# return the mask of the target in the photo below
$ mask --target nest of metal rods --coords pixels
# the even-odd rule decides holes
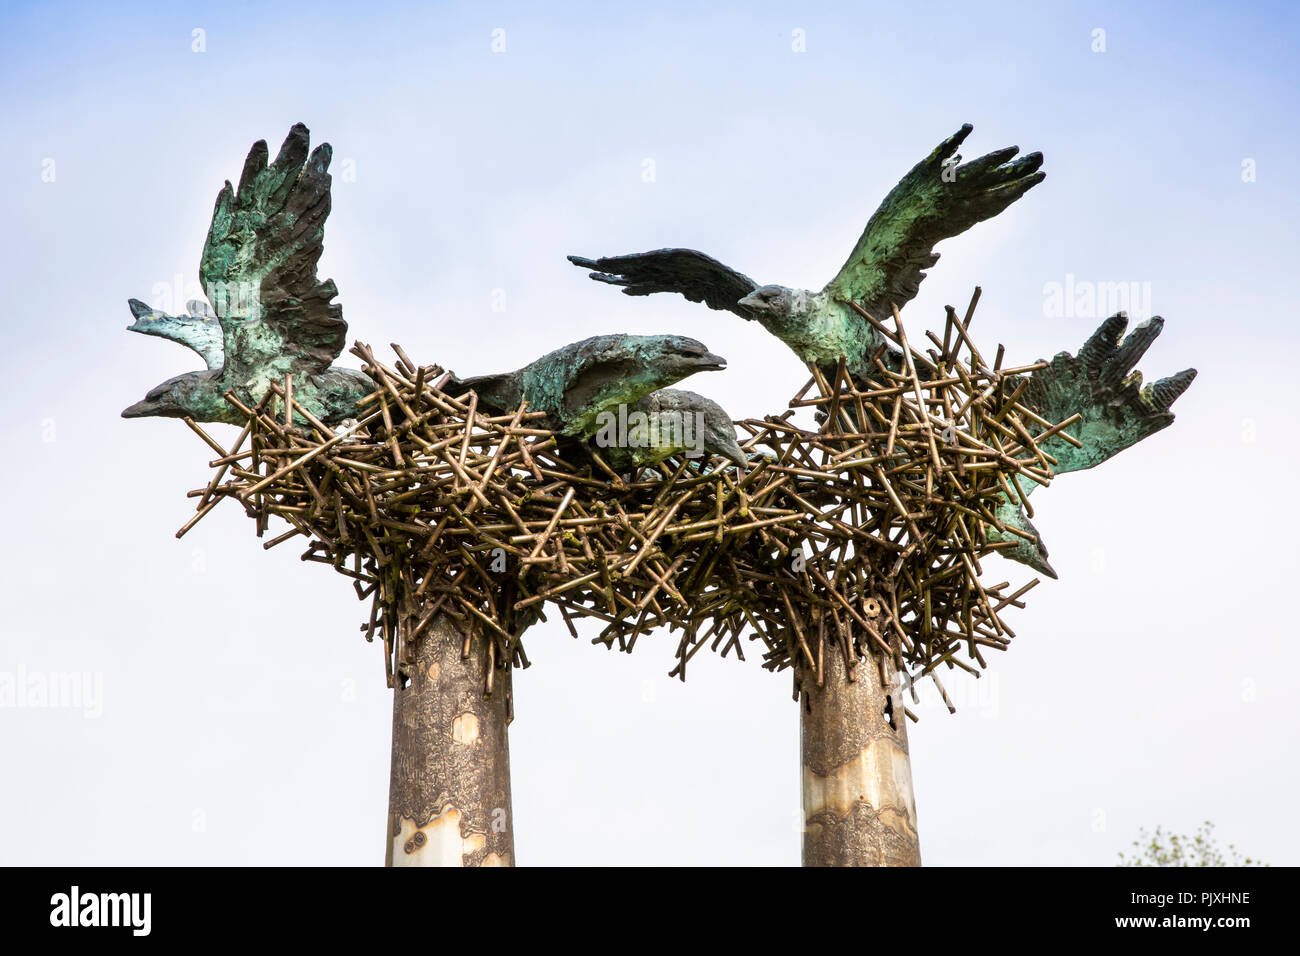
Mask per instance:
[[[982,584],[980,558],[995,550],[985,537],[1000,496],[1022,495],[1017,478],[1050,481],[1052,461],[1035,441],[1060,430],[1017,401],[1028,367],[988,366],[965,332],[968,324],[949,310],[945,333],[925,355],[909,346],[901,322],[892,329],[871,321],[902,352],[901,371],[888,368],[884,347],[876,356],[874,375],[852,381],[841,366],[831,381],[817,369],[783,415],[739,422],[749,468],[680,457],[633,476],[615,474],[591,448],[575,455],[523,405],[508,415],[484,415],[473,392],[456,393],[441,367],[414,364],[397,345],[392,366],[359,343],[353,350],[377,385],[357,420],[331,430],[292,400],[292,382],[274,386],[254,408],[227,396],[248,418],[229,450],[188,422],[218,455],[187,531],[224,498],[241,503],[264,536],[274,516],[291,527],[265,543],[266,549],[301,535],[311,540],[302,560],[324,563],[352,578],[359,597],[373,601],[364,636],[383,640],[387,682],[400,681],[421,636],[439,614],[455,619],[469,641],[487,640],[490,662],[483,691],[491,694],[494,669],[529,664],[520,637],[549,607],[576,637],[575,619],[594,618],[604,626],[593,642],[631,652],[640,636],[661,628],[680,633],[672,675],[685,679],[687,664],[702,647],[743,657],[743,639],[760,640],[767,669],[793,671],[795,690],[821,680],[827,653],[894,663],[917,679],[943,665],[974,671],[985,666],[984,649],[1004,649],[1015,634],[999,616],[1034,585]],[[819,429],[799,428],[789,420],[801,406],[818,408]],[[294,412],[295,428],[286,427],[285,393]]]

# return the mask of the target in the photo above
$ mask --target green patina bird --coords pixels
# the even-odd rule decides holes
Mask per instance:
[[[956,150],[971,131],[969,123],[938,146],[897,184],[871,218],[843,267],[819,293],[774,284],[764,285],[700,252],[676,248],[598,259],[568,256],[575,265],[592,270],[592,279],[623,287],[625,294],[637,296],[673,291],[716,310],[726,310],[755,321],[786,343],[801,360],[832,371],[842,355],[850,372],[863,370],[884,339],[848,303],[854,302],[879,319],[914,298],[925,273],[940,258],[932,250],[939,241],[960,234],[978,222],[998,214],[1044,178],[1041,153],[1032,153],[1011,162],[1019,148],[1009,146],[961,166]]]
[[[743,468],[749,463],[738,443],[732,419],[721,406],[706,397],[690,391],[674,389],[660,389],[645,396],[632,405],[608,417],[592,439],[599,452],[615,470],[624,473],[646,466],[656,464],[673,455],[685,454],[691,457],[716,456],[727,459]]]
[[[788,345],[802,361],[832,372],[843,355],[849,372],[863,374],[867,362],[886,341],[849,303],[855,303],[875,318],[883,319],[915,297],[925,271],[940,258],[932,249],[940,240],[958,235],[980,221],[996,215],[1044,178],[1041,152],[1014,159],[1019,148],[1009,146],[961,166],[956,150],[973,128],[967,123],[904,176],[873,214],[844,267],[820,292],[763,285],[695,250],[671,249],[593,260],[569,255],[569,261],[593,271],[593,279],[621,286],[629,296],[673,291],[718,310],[727,310],[758,322]],[[1060,437],[1049,439],[1061,453],[1061,472],[1092,466],[1174,420],[1168,408],[1196,374],[1189,369],[1156,383],[1143,401],[1135,388],[1118,389],[1119,380],[1091,381],[1087,376],[1101,368],[1097,360],[1076,367],[1064,351],[1050,367],[1032,375],[1028,398],[1040,401],[1040,415],[1064,419],[1077,412],[1087,421],[1112,423],[1118,414],[1111,403],[1124,405],[1125,430],[1139,436],[1125,443],[1114,425],[1099,427],[1080,456]],[[1111,359],[1123,366],[1120,378],[1127,374],[1164,325],[1158,318],[1132,335]],[[1095,350],[1117,320],[1112,317],[1082,351]],[[886,348],[887,364],[901,366],[897,351]]]
[[[801,360],[831,374],[843,355],[848,371],[860,379],[871,373],[866,364],[885,345],[884,364],[898,370],[902,357],[849,303],[854,303],[876,319],[883,319],[915,297],[926,270],[939,260],[934,245],[996,215],[1045,178],[1040,152],[1014,159],[1019,148],[1006,147],[961,166],[956,150],[973,128],[966,123],[905,175],[873,214],[843,268],[820,292],[764,285],[698,251],[678,248],[596,259],[568,256],[571,263],[592,270],[591,279],[623,287],[624,294],[639,296],[669,291],[757,322],[788,345]],[[1032,374],[1023,400],[1053,424],[1078,413],[1082,420],[1067,430],[1084,444],[1080,450],[1058,435],[1045,439],[1045,449],[1057,458],[1056,474],[1090,468],[1173,422],[1170,406],[1195,378],[1195,369],[1187,369],[1143,389],[1134,365],[1164,326],[1159,318],[1138,328],[1120,345],[1126,317],[1109,318],[1081,349],[1078,359],[1062,351],[1048,367]],[[989,527],[989,541],[1011,541],[1003,555],[1054,577],[1042,540],[1018,502],[1004,501],[999,511],[1004,523],[1034,536],[1030,539]]]
[[[189,316],[176,317],[156,312],[134,299],[130,305],[137,319],[130,329],[171,339],[194,349],[205,359],[209,369],[177,376],[152,389],[143,400],[122,411],[123,417],[190,417],[197,421],[242,423],[242,414],[224,398],[228,390],[247,406],[262,400],[273,382],[280,384],[292,373],[295,399],[315,417],[330,425],[354,416],[357,401],[374,390],[373,382],[359,371],[330,365],[345,346],[347,330],[333,280],[318,281],[315,269],[323,248],[324,225],[330,210],[329,144],[323,144],[309,154],[309,131],[297,123],[270,166],[266,141],[256,142],[247,157],[237,191],[227,181],[218,196],[201,259],[200,279],[212,309],[191,302]],[[211,323],[213,314],[221,331],[218,350]]]
[[[591,337],[562,347],[517,370],[450,381],[454,386],[475,390],[483,407],[499,413],[512,411],[527,399],[531,410],[546,413],[546,425],[563,436],[589,439],[600,429],[604,414],[617,414],[619,406],[631,406],[650,393],[699,371],[724,369],[727,362],[694,339],[676,335],[650,335],[610,334]]]

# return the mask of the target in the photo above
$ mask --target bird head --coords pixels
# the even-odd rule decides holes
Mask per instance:
[[[736,440],[735,429],[728,413],[716,402],[691,391],[665,388],[651,393],[636,403],[635,411],[644,412],[648,417],[649,443],[662,453],[656,461],[669,454],[685,452],[688,458],[698,458],[703,454],[727,459],[743,467],[748,464],[748,459]]]
[[[697,393],[672,389],[666,389],[654,395],[661,396],[660,405],[671,402],[680,413],[695,415],[694,431],[696,442],[691,453],[693,457],[702,451],[714,456],[730,460],[743,468],[748,465],[748,459],[737,440],[734,425],[729,414],[717,403]]]
[[[158,417],[170,417],[179,418],[194,415],[201,412],[203,403],[201,395],[214,375],[210,372],[188,372],[172,378],[155,387],[148,392],[143,400],[132,405],[122,411],[121,416],[125,418]]]
[[[748,459],[737,440],[734,426],[728,414],[719,404],[699,395],[698,406],[703,413],[703,424],[701,443],[704,451],[712,455],[727,459],[744,469],[748,464]]]
[[[1053,579],[1057,579],[1058,575],[1048,561],[1048,552],[1038,531],[1018,504],[1005,503],[997,509],[997,517],[1007,529],[1014,528],[1030,534],[1032,538],[1026,538],[1009,530],[1004,533],[992,526],[987,529],[986,540],[991,543],[1010,541],[1012,546],[996,550],[1003,557],[1026,566]]]
[[[702,343],[689,337],[674,335],[652,336],[651,349],[654,366],[672,380],[683,378],[698,371],[721,370],[726,368],[726,360],[720,356],[710,352]]]
[[[737,305],[748,309],[758,317],[778,315],[787,316],[795,313],[800,300],[799,294],[794,290],[784,286],[771,284],[762,286],[739,300]]]

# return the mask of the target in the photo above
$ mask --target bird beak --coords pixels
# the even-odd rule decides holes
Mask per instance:
[[[738,465],[741,469],[745,469],[749,463],[748,459],[741,448],[733,442],[727,447],[722,450],[722,455]]]
[[[159,416],[162,415],[159,404],[146,399],[136,403],[128,407],[121,412],[121,417],[130,419],[135,418]]]
[[[762,310],[766,307],[767,303],[759,296],[757,292],[753,292],[738,300],[737,305],[743,307],[758,310]]]
[[[1058,579],[1058,575],[1048,562],[1045,557],[1039,559],[1032,565],[1033,569],[1055,580]]]
[[[697,370],[725,370],[727,363],[726,359],[718,355],[711,353],[706,353],[697,360]]]

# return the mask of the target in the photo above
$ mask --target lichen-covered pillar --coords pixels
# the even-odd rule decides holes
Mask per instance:
[[[862,660],[853,668],[855,680],[846,680],[844,655],[826,648],[823,687],[808,679],[801,707],[801,773],[804,826],[802,844],[802,866],[920,866],[920,854],[903,705],[896,678],[891,686],[882,686],[880,669],[874,659]]]
[[[417,647],[407,687],[395,687],[386,864],[390,866],[511,866],[515,862],[507,729],[511,688],[509,671],[495,671],[491,699],[483,699],[487,651],[485,640],[471,641],[469,659],[462,659],[464,636],[451,619],[440,617],[429,626]]]

